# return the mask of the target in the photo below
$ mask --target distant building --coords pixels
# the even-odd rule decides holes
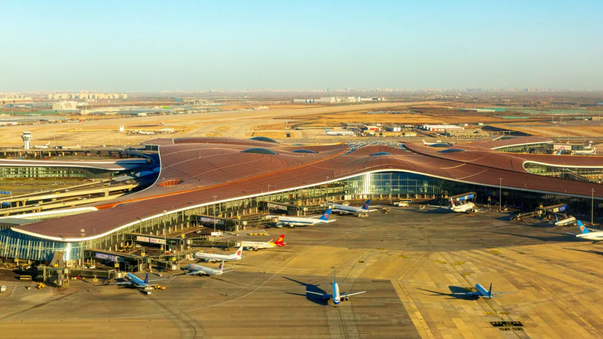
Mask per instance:
[[[57,111],[65,111],[69,110],[70,111],[77,110],[78,103],[74,101],[63,101],[61,102],[56,102],[52,104],[52,110]]]
[[[462,129],[464,128],[459,126],[453,125],[426,125],[428,124],[420,126],[420,130],[421,129],[428,131],[441,132],[445,132],[449,130],[458,129]]]

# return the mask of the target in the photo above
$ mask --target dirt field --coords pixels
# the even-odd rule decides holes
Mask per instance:
[[[96,146],[104,144],[130,146],[137,145],[144,141],[160,137],[170,138],[177,137],[189,137],[213,135],[218,135],[226,137],[246,137],[248,133],[255,132],[257,126],[281,124],[277,119],[285,118],[289,121],[294,120],[294,116],[305,117],[319,115],[326,116],[337,113],[354,111],[359,112],[397,107],[405,107],[424,103],[401,103],[383,102],[366,104],[328,106],[318,107],[289,108],[250,111],[226,111],[184,115],[167,115],[130,118],[109,118],[89,120],[89,117],[80,117],[82,122],[1,127],[0,144],[5,147],[22,147],[21,135],[25,130],[32,133],[32,146],[45,144],[50,141],[50,146]],[[119,132],[119,126],[124,126],[126,130],[158,130],[162,128],[173,128],[176,132],[172,134],[158,135],[128,134]],[[150,126],[143,128],[137,128],[133,126]],[[295,107],[300,105],[291,105]]]

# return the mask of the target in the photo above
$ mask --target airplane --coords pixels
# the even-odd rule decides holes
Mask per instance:
[[[453,146],[452,144],[448,143],[437,142],[435,143],[428,143],[424,140],[422,140],[424,146],[435,147],[448,147]]]
[[[220,261],[228,261],[241,260],[242,256],[243,248],[242,244],[235,253],[229,254],[219,254],[207,253],[197,252],[194,254],[194,258],[203,260],[207,262]]]
[[[577,225],[578,225],[581,232],[580,234],[570,233],[568,233],[574,235],[578,238],[586,239],[587,240],[591,240],[594,242],[603,241],[603,232],[601,231],[590,230],[579,220],[577,220]]]
[[[328,135],[339,136],[355,136],[356,134],[352,131],[330,131],[326,128],[324,128],[326,132]]]
[[[331,216],[332,209],[327,209],[324,214],[319,217],[321,218],[302,217],[278,216],[278,225],[282,225],[287,226],[292,228],[296,226],[312,225],[322,223],[328,223],[336,220],[329,220],[330,214]]]
[[[576,219],[575,217],[571,216],[568,218],[560,220],[558,218],[556,214],[555,217],[556,219],[555,226],[564,226],[576,223]]]
[[[241,246],[242,246],[246,249],[250,249],[256,251],[259,249],[267,249],[286,246],[285,245],[287,243],[283,242],[285,235],[283,234],[276,240],[278,241],[273,241],[273,239],[267,242],[259,242],[245,241],[241,241]]]
[[[369,205],[371,200],[369,199],[364,203],[362,207],[357,207],[349,206],[338,204],[332,203],[333,207],[332,209],[340,214],[359,214],[368,213],[369,211]]]
[[[221,263],[217,269],[215,269],[198,265],[192,264],[188,264],[190,265],[186,268],[188,269],[187,275],[200,275],[215,276],[219,276],[228,271],[224,271],[223,269],[224,265],[224,261],[222,259]]]
[[[589,145],[584,147],[584,149],[588,150],[592,149],[592,143],[589,143]]]
[[[331,299],[336,306],[342,301],[349,301],[349,297],[351,296],[365,293],[367,291],[354,292],[344,293],[340,293],[339,286],[336,280],[336,273],[334,270],[334,276],[333,283],[329,283],[332,285],[332,293],[330,294],[326,293],[322,293],[311,291],[306,290],[306,294],[307,293],[313,294],[321,296],[323,300],[327,301],[327,300]]]
[[[43,145],[35,145],[34,148],[37,149],[48,149],[50,145],[50,142],[47,143]]]
[[[592,147],[592,149],[590,150],[580,150],[572,151],[572,155],[596,155],[596,147]]]
[[[155,132],[151,131],[148,131],[138,130],[138,134],[147,135],[155,135]]]
[[[479,298],[490,299],[494,297],[499,297],[499,295],[504,294],[514,294],[519,292],[492,292],[492,284],[491,282],[489,290],[487,290],[480,284],[476,284],[475,287],[476,291],[474,292],[456,292],[452,294],[455,295],[474,296]]]
[[[149,283],[155,281],[168,280],[166,279],[159,279],[149,280],[148,273],[146,275],[144,280],[131,273],[127,273],[126,277],[127,281],[112,283],[108,285],[120,285],[132,287],[137,288],[143,291],[147,294],[151,294],[150,290],[154,290],[156,286]]]
[[[450,210],[456,213],[469,213],[475,210],[475,204],[471,202],[467,202],[462,204],[455,204],[453,200],[450,200],[451,203]]]

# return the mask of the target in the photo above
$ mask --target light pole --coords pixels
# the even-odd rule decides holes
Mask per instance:
[[[499,178],[499,202],[500,212],[502,212],[502,182],[503,178]]]
[[[140,218],[138,217],[135,218],[138,219],[139,223],[139,232],[141,235],[142,231],[141,229],[142,227],[142,222]]]
[[[594,192],[595,192],[594,188],[591,188],[591,225],[594,225]]]
[[[267,185],[268,189],[268,193],[270,193],[270,186],[272,185]]]
[[[82,269],[84,266],[84,243],[83,239],[85,236],[85,229],[81,228],[83,229],[80,229],[81,237],[80,250],[81,248],[81,263]]]
[[[163,219],[164,227],[164,232],[163,230],[164,236],[164,253],[163,253],[164,255],[166,251],[167,253],[167,239],[166,226],[167,220],[166,222],[167,215],[167,211],[165,210],[163,211],[164,217],[164,221]]]
[[[216,232],[216,212],[215,210],[216,206],[216,202],[215,204],[217,196],[213,196],[214,201],[213,212],[214,218],[213,216],[214,226],[214,232]]]

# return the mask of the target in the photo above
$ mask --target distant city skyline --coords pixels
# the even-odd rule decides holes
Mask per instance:
[[[603,1],[587,0],[575,2],[551,0],[485,2],[432,0],[428,1],[300,1],[296,2],[262,1],[187,1],[172,3],[156,1],[105,2],[46,1],[3,2],[0,29],[4,33],[0,56],[0,92],[80,91],[117,92],[144,92],[214,90],[218,91],[332,89],[405,89],[409,90],[482,88],[487,89],[518,89],[603,90],[603,45],[596,40],[603,29]]]

